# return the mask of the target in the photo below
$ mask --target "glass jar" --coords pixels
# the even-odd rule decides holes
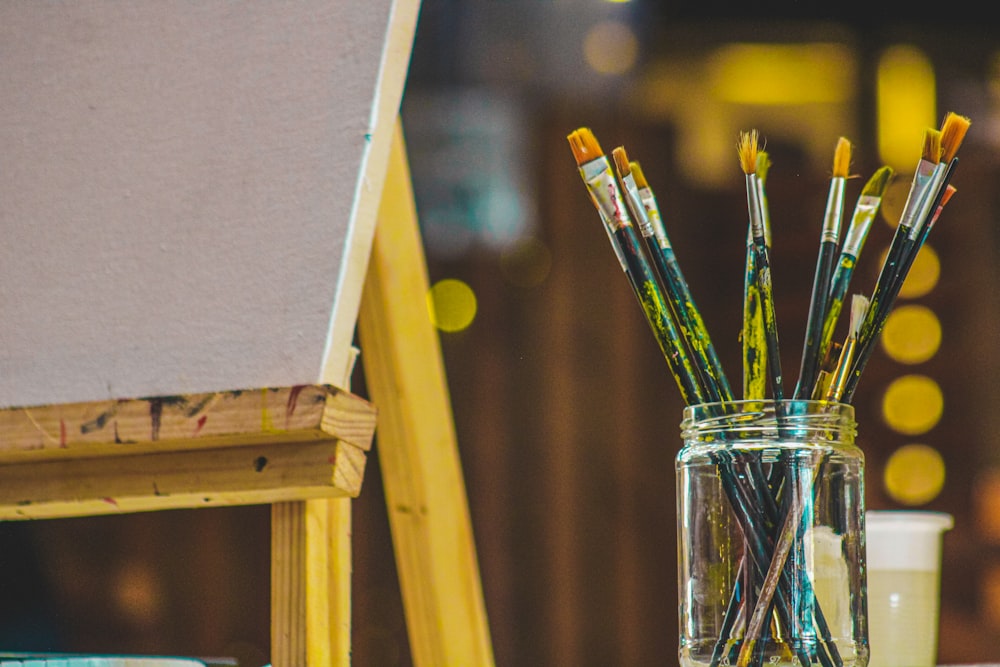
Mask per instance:
[[[864,456],[854,443],[856,428],[852,406],[822,401],[740,401],[689,406],[685,409],[681,426],[683,446],[676,458],[678,526],[679,657],[681,666],[726,665],[809,665],[864,667],[868,661],[864,527]]]

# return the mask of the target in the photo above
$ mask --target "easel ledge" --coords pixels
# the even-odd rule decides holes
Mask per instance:
[[[245,390],[0,410],[0,520],[70,517],[168,509],[255,504],[325,497],[356,497],[360,492],[366,459],[375,432],[376,408],[368,401],[331,385],[301,385],[290,387]]]

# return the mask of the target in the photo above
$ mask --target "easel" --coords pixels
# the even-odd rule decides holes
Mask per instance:
[[[493,658],[448,394],[438,342],[426,311],[427,278],[398,111],[379,118],[372,144],[392,142],[384,182],[372,168],[358,217],[378,216],[357,322],[372,403],[339,388],[348,385],[343,373],[331,384],[236,389],[225,392],[0,409],[0,520],[34,519],[245,504],[272,504],[272,663],[274,667],[320,667],[350,665],[351,498],[360,492],[367,452],[374,436],[378,409],[379,451],[413,660],[420,667],[492,667]],[[391,22],[388,59],[407,61],[418,2],[399,2],[399,13]],[[406,68],[390,68],[383,86],[401,89]],[[350,367],[339,358],[332,365]]]
[[[494,663],[446,382],[438,342],[427,315],[425,299],[428,284],[401,127],[397,123],[361,308],[359,330],[372,401],[379,407],[379,454],[414,664],[430,666],[488,666]],[[273,506],[273,583],[276,587],[273,645],[288,664],[348,665],[350,640],[349,608],[350,516],[349,500],[314,500]],[[281,605],[281,598],[304,601],[290,607]]]
[[[0,519],[51,518],[152,510],[272,502],[272,664],[276,667],[350,665],[350,498],[360,492],[366,453],[375,430],[375,409],[364,400],[332,387],[308,386],[211,395],[62,405],[0,411],[0,432],[5,435],[0,457]],[[427,277],[412,196],[401,127],[397,124],[359,321],[369,389],[379,412],[379,451],[414,663],[423,666],[491,666],[493,657],[440,349],[425,308]]]

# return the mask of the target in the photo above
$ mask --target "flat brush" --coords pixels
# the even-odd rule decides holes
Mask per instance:
[[[743,373],[743,399],[764,399],[768,383],[767,369],[767,346],[760,300],[760,291],[757,287],[754,266],[754,243],[752,230],[748,226],[744,286],[743,325],[740,336],[742,349]],[[767,152],[759,149],[757,154],[756,165],[757,186],[764,229],[765,246],[771,247],[771,236],[769,210],[766,193],[766,178],[772,163]]]
[[[894,173],[892,167],[884,166],[876,171],[862,189],[852,215],[851,222],[845,235],[829,291],[819,353],[821,359],[826,357],[832,345],[834,332],[860,255],[874,219],[879,209],[886,189]]]
[[[939,161],[923,189],[915,209],[916,213],[904,240],[898,246],[892,245],[881,272],[859,335],[858,351],[844,390],[844,397],[847,402],[851,401],[861,374],[871,354],[895,300],[920,249],[924,244],[944,205],[955,191],[948,186],[958,162],[957,152],[968,130],[970,123],[969,118],[950,112],[946,116],[939,132],[938,157]]]
[[[762,207],[760,199],[760,187],[756,172],[759,147],[759,136],[756,130],[741,133],[738,145],[738,153],[741,167],[745,175],[750,229],[753,240],[753,256],[755,281],[759,290],[768,357],[767,364],[770,374],[772,398],[780,403],[784,398],[782,379],[779,342],[774,303],[769,254],[769,249],[766,241]]]
[[[636,232],[609,161],[589,128],[581,128],[568,135],[568,140],[582,178],[597,209],[616,254],[656,340],[675,379],[685,404],[701,403],[705,401],[705,394],[698,381],[695,370],[682,338],[678,332],[653,269],[643,252],[641,240]]]
[[[810,301],[799,376],[794,393],[795,398],[804,399],[811,396],[822,357],[821,352],[823,327],[831,280],[840,240],[840,232],[844,206],[845,186],[849,171],[852,149],[851,143],[845,137],[840,137],[836,145],[832,171]]]
[[[616,169],[640,232],[659,272],[684,336],[693,352],[710,399],[728,401],[733,399],[732,391],[706,326],[684,276],[666,231],[657,199],[638,162],[629,160],[624,148],[618,147],[612,151]]]

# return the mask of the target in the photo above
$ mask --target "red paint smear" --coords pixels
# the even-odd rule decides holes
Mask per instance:
[[[118,506],[118,504],[116,500],[110,497],[106,497],[101,500],[106,503],[112,505],[116,507]]]
[[[65,422],[63,419],[60,419],[60,448],[67,448],[67,430]]]
[[[305,385],[296,385],[291,388],[286,406],[286,424],[285,426],[287,431],[290,417],[292,416],[295,410],[298,398],[301,392],[305,387]]]
[[[195,430],[194,435],[198,434],[204,426],[207,420],[208,415],[202,415],[197,421],[197,425]]]

